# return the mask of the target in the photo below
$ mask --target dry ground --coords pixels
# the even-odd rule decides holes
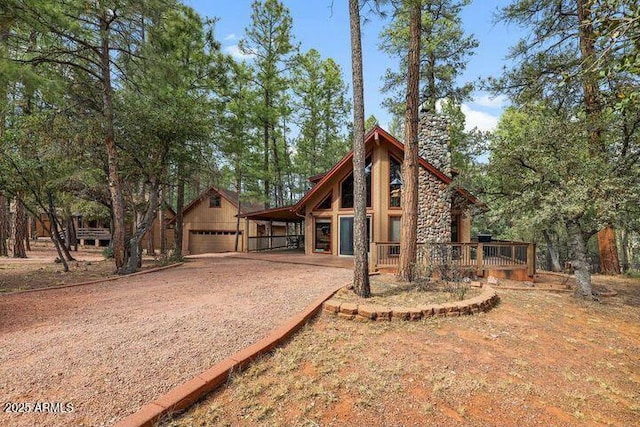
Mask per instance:
[[[173,421],[164,421],[170,426],[482,426],[640,426],[640,281],[620,278],[598,279],[619,292],[618,297],[603,298],[601,303],[576,301],[566,292],[498,290],[502,302],[490,312],[468,317],[423,320],[419,322],[365,323],[344,320],[330,315],[322,315],[289,342],[242,373],[233,376],[228,385]],[[566,283],[560,281],[551,287],[562,289]]]
[[[338,283],[347,283],[353,274],[349,270],[218,257],[198,259],[168,270],[84,286],[0,295],[0,402],[3,406],[0,415],[0,426],[101,426],[110,425],[225,358],[262,338]],[[21,263],[22,278],[16,281],[27,287],[36,280],[42,287],[46,282],[39,263],[32,260]],[[73,413],[34,413],[37,403],[72,404]],[[30,413],[7,413],[7,409],[20,409],[31,405]],[[0,280],[7,280],[7,270],[0,270]],[[58,276],[54,275],[49,284],[58,284]]]
[[[22,259],[0,257],[0,294],[5,293],[85,282],[115,276],[115,265],[113,260],[105,260],[103,256],[103,248],[82,248],[77,252],[70,252],[76,261],[69,261],[69,271],[65,273],[62,265],[53,261],[58,257],[50,243],[32,242],[32,251],[27,252],[28,258]],[[143,260],[143,270],[151,268],[155,266],[154,258],[145,256]]]

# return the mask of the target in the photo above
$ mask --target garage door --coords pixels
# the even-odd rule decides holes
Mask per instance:
[[[235,231],[197,231],[191,230],[189,238],[189,254],[196,254],[234,251],[235,247]],[[238,249],[241,252],[243,249],[242,244],[243,242],[241,232]]]

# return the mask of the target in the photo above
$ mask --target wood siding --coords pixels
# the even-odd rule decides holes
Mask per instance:
[[[221,197],[221,203],[220,207],[209,207],[209,197],[211,196],[206,195],[184,215],[183,222],[183,246],[189,254],[210,252],[212,248],[216,248],[215,252],[233,251],[235,246],[235,236],[230,237],[223,235],[198,235],[191,232],[206,231],[235,232],[236,228],[236,221],[237,207],[224,197]],[[240,229],[242,236],[239,242],[238,250],[243,251],[245,247],[245,235],[246,221],[240,220]],[[255,223],[249,225],[250,229],[249,231],[255,233]],[[197,235],[194,242],[189,241]]]
[[[389,242],[390,216],[401,216],[401,208],[394,208],[390,207],[389,187],[390,155],[398,159],[403,159],[403,152],[390,145],[377,141],[372,145],[374,149],[366,154],[371,155],[372,167],[371,173],[372,197],[372,207],[367,209],[367,215],[371,217],[372,231],[372,241],[377,242]],[[338,226],[340,216],[348,216],[353,215],[353,209],[346,209],[340,208],[340,184],[352,171],[352,162],[346,162],[325,185],[310,198],[305,205],[305,254],[314,254],[315,230],[315,218],[331,219],[331,255],[338,256],[339,244]],[[460,241],[465,242],[470,242],[471,220],[470,215],[462,215],[459,225]],[[329,193],[332,193],[331,210],[314,210],[325,198]]]

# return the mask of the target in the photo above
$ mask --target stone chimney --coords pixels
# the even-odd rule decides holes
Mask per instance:
[[[442,243],[451,241],[451,196],[448,186],[425,169],[420,168],[419,175],[418,204],[418,222],[417,239],[419,243],[435,242]],[[419,155],[449,177],[451,173],[450,168],[451,161],[449,129],[449,120],[443,116],[426,113],[421,113],[419,121],[418,137]]]
[[[421,112],[420,115],[418,129],[418,136],[419,156],[450,177],[451,159],[451,151],[449,131],[449,120],[444,116],[425,112]]]

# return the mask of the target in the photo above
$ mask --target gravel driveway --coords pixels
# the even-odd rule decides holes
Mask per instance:
[[[262,338],[293,314],[299,312],[325,291],[351,280],[352,272],[347,269],[277,263],[221,257],[197,259],[181,267],[100,284],[23,294],[0,296],[0,401],[3,405],[0,426],[97,426],[110,425],[177,385],[189,379],[219,361]],[[21,409],[27,413],[10,413]]]

